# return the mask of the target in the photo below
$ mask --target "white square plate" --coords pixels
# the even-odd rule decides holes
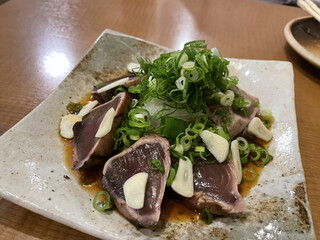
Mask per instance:
[[[291,63],[278,61],[230,60],[230,75],[238,75],[239,85],[251,94],[260,98],[261,108],[271,108],[276,120],[272,130],[274,138],[270,146],[270,151],[274,158],[264,169],[257,185],[251,189],[250,195],[245,198],[247,208],[244,214],[224,217],[215,217],[214,222],[208,226],[201,222],[160,222],[155,228],[141,229],[134,226],[116,212],[105,214],[94,211],[92,205],[93,197],[80,186],[75,178],[65,179],[64,175],[73,176],[65,165],[65,154],[62,142],[58,133],[59,118],[66,113],[65,106],[71,101],[78,101],[91,91],[92,87],[101,80],[109,79],[126,71],[126,65],[140,55],[144,57],[154,58],[167,49],[142,40],[112,31],[106,30],[97,41],[84,58],[55,91],[41,104],[15,126],[0,137],[0,196],[37,213],[99,238],[112,239],[143,239],[158,238],[181,239],[211,239],[215,238],[242,239],[315,239],[313,224],[305,187],[305,181],[298,144],[297,128],[294,101],[293,69]]]

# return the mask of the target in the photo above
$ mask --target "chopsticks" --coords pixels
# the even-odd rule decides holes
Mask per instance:
[[[310,0],[298,0],[297,3],[298,6],[307,12],[317,20],[320,22],[320,10],[315,3]]]

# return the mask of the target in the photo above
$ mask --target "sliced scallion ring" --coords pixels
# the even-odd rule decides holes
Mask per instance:
[[[189,76],[191,81],[195,81],[198,80],[199,76],[199,75],[198,71],[194,69],[195,70],[191,70],[190,72],[190,76]]]
[[[245,99],[244,101],[244,105],[245,104],[247,108],[251,106],[251,100],[249,99]]]
[[[237,137],[236,140],[238,141],[239,145],[239,150],[242,151],[246,151],[244,150],[248,149],[248,143],[246,139],[242,137]]]
[[[252,150],[254,151],[250,151],[252,152],[256,155],[250,159],[253,161],[258,161],[256,160],[260,159],[261,154],[259,150]]]
[[[106,191],[101,191],[97,193],[93,201],[93,206],[95,210],[102,212],[102,211],[111,210],[113,208],[113,204],[111,203],[111,199],[110,194]],[[106,199],[105,201],[99,202],[99,197],[102,195],[104,195]]]
[[[205,124],[201,123],[197,123],[192,127],[192,131],[197,134],[198,134],[204,130],[205,126]]]
[[[243,168],[243,175],[242,173],[243,178],[245,181],[250,182],[254,181],[257,177],[257,173],[253,168],[249,167],[247,168]]]
[[[260,112],[260,116],[262,120],[268,120],[272,118],[273,116],[272,111],[269,109],[265,109]]]
[[[258,166],[263,166],[267,164],[270,160],[270,158],[269,154],[267,150],[262,148],[263,149],[260,149],[258,150],[260,154],[260,158],[256,160],[253,161],[254,164]]]
[[[131,140],[136,141],[140,139],[140,136],[138,135],[129,135],[129,137]]]
[[[190,127],[190,126],[186,128],[185,131],[185,135],[189,138],[194,139],[198,137],[198,134],[195,133]]]
[[[180,139],[180,143],[183,147],[183,150],[186,151],[187,151],[191,148],[192,144],[192,139],[186,136],[184,136]]]
[[[191,69],[195,67],[195,62],[191,61],[186,61],[188,62],[184,62],[182,65],[182,68],[187,69]]]
[[[184,63],[188,61],[188,55],[187,54],[183,52],[179,60],[178,67],[181,68],[181,67]]]
[[[231,90],[230,93],[224,95],[220,100],[220,104],[223,106],[231,106],[233,102],[234,98],[234,94]]]
[[[185,88],[186,78],[182,76],[178,78],[175,83],[177,87],[179,90],[183,90]]]

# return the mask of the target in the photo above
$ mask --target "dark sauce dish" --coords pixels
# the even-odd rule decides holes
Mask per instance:
[[[299,54],[308,61],[320,69],[320,24],[317,20],[312,17],[302,17],[300,18],[294,19],[287,24],[284,29],[284,33],[287,40],[290,46]]]

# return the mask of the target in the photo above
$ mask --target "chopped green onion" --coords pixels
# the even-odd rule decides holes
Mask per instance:
[[[150,161],[151,165],[151,169],[153,170],[157,170],[161,172],[162,173],[166,172],[165,171],[163,167],[162,166],[160,161],[156,159],[151,159]]]
[[[229,90],[228,91],[227,89],[226,94],[223,95],[220,100],[220,104],[223,106],[231,106],[234,100],[234,96],[235,96],[233,91]]]
[[[94,209],[101,212],[102,211],[111,210],[113,207],[113,203],[112,205],[110,194],[106,191],[101,191],[97,193],[93,200],[93,205]],[[99,202],[99,197],[102,195],[104,195],[106,200],[101,202]]]
[[[241,97],[238,97],[234,99],[232,107],[236,110],[240,110],[245,116],[249,115],[249,113],[247,109],[248,108],[249,100],[245,99],[243,96],[239,96]],[[251,102],[250,100],[250,104],[251,106]]]
[[[182,68],[186,69],[190,69],[194,68],[195,64],[195,62],[191,61],[186,61],[188,62],[184,62],[182,65]]]
[[[263,121],[263,122],[267,129],[270,129],[272,125],[270,121],[266,120]]]
[[[129,137],[131,140],[136,141],[140,139],[140,136],[138,135],[129,135]]]
[[[186,82],[186,78],[182,76],[178,78],[175,83],[177,87],[179,90],[183,90],[185,87]]]
[[[98,87],[104,84],[104,82],[100,82],[95,86]]]
[[[185,156],[183,156],[183,152],[181,153],[175,150],[174,148],[170,147],[169,150],[173,155],[174,156],[178,158],[180,158],[184,160],[186,160]]]
[[[224,138],[228,141],[232,139],[231,138],[230,135],[223,130],[219,125],[213,132],[219,135]]]
[[[194,139],[198,137],[198,134],[193,131],[190,127],[189,127],[185,129],[185,135],[189,138]]]
[[[265,109],[260,112],[260,117],[262,120],[269,119],[273,117],[272,111],[269,109]]]
[[[250,151],[256,150],[254,149],[256,148],[254,144],[250,143],[249,145],[248,143],[248,147]]]
[[[216,160],[211,161],[207,161],[206,157],[211,156],[211,153],[205,152],[189,152],[189,158],[191,161],[193,165],[195,162],[195,157],[199,157],[203,159],[204,160],[203,163],[208,164],[210,164],[216,161]]]
[[[138,100],[137,99],[133,99],[130,105],[130,109],[131,109],[136,107],[138,103]]]
[[[192,144],[192,139],[186,136],[184,136],[180,139],[180,143],[182,146],[184,151],[187,151],[191,148]]]
[[[204,63],[207,68],[208,66],[207,60],[205,54],[203,54],[202,57]]]
[[[183,152],[183,146],[180,144],[178,142],[174,148],[174,150],[181,154],[183,154],[184,150]]]
[[[268,151],[265,149],[260,149],[258,150],[260,155],[258,159],[254,160],[255,159],[252,159],[254,164],[258,166],[263,166],[267,164],[270,160],[270,157]]]
[[[205,124],[201,123],[197,123],[192,127],[192,131],[196,134],[198,134],[204,130],[205,126]]]
[[[260,150],[256,149],[252,151],[255,155],[256,154],[255,156],[251,158],[252,161],[256,161],[256,160],[260,159],[261,153],[260,155]]]
[[[123,87],[118,87],[115,91],[115,95],[116,95],[121,92],[127,92],[127,89]]]
[[[251,100],[249,99],[245,99],[244,102],[245,105],[248,109],[251,105]]]
[[[222,56],[220,52],[217,48],[213,48],[211,49],[212,55],[219,57],[220,59]]]
[[[259,117],[260,115],[260,118],[264,123],[267,128],[270,128],[273,122],[274,122],[274,118],[271,110],[267,109],[265,109],[261,111]]]
[[[221,98],[220,103],[222,106],[231,106],[233,101],[233,97],[230,95],[225,95]]]
[[[205,147],[201,146],[196,146],[195,148],[195,152],[205,152]]]
[[[241,165],[242,164],[247,164],[249,160],[248,161],[248,156],[240,156]]]
[[[180,56],[181,54],[180,59],[178,65],[179,68],[186,62],[188,61],[188,55],[186,53],[182,52],[181,52]],[[179,60],[179,55],[178,58]]]
[[[189,158],[192,164],[195,164],[195,159],[194,158],[196,153],[194,152],[189,152]]]
[[[69,113],[74,114],[75,114],[79,113],[83,106],[82,105],[79,101],[78,103],[71,102],[66,106],[66,110],[67,109]]]
[[[248,149],[248,143],[246,139],[242,137],[237,137],[236,140],[238,141],[239,145],[239,150],[242,151],[246,151],[244,150]]]
[[[243,173],[242,175],[244,180],[248,182],[250,182],[254,181],[257,177],[257,173],[253,168],[249,167],[250,168],[243,168]]]
[[[193,82],[198,80],[199,76],[199,72],[198,71],[194,69],[195,70],[190,71],[189,76],[190,80],[193,81]]]
[[[214,93],[210,95],[210,99],[213,98],[216,102],[220,103],[221,100],[224,95],[222,92],[218,92]]]
[[[171,167],[170,170],[168,178],[166,184],[166,186],[169,186],[167,187],[171,186],[172,183],[174,179],[176,174],[176,170],[175,169]]]
[[[203,163],[207,164],[211,164],[217,161],[215,160],[211,160],[213,161],[204,161]]]
[[[202,220],[207,224],[211,224],[213,220],[213,217],[209,209],[208,208],[204,208],[201,214]]]
[[[150,116],[149,112],[145,109],[138,107],[140,108],[134,108],[129,111],[128,116],[129,120],[128,122],[129,126],[139,128],[146,128],[150,126]]]
[[[161,54],[160,57],[152,62],[148,58],[144,59],[140,57],[137,59],[144,74],[141,78],[141,84],[129,88],[129,92],[140,94],[140,104],[145,103],[151,99],[156,98],[169,102],[173,102],[178,104],[180,108],[188,109],[191,114],[207,108],[207,100],[211,94],[219,91],[226,92],[232,86],[237,85],[238,81],[237,77],[229,76],[229,72],[227,66],[230,63],[226,59],[214,56],[207,46],[204,41],[185,43],[183,50],[176,52],[172,55],[171,53]],[[181,76],[186,78],[185,82],[180,80],[176,82]],[[232,103],[232,97],[228,97],[228,101]]]

